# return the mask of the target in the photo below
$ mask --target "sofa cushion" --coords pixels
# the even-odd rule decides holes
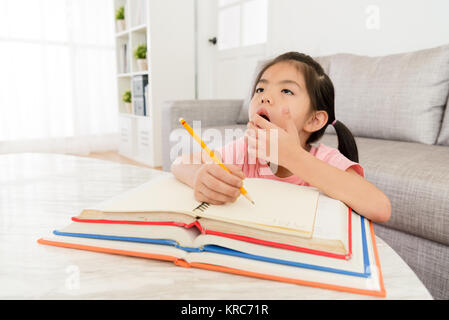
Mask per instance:
[[[173,160],[182,153],[183,149],[186,144],[184,140],[186,131],[179,122],[179,118],[183,117],[193,128],[199,135],[201,129],[212,126],[217,126],[235,124],[237,116],[240,111],[243,100],[233,99],[206,99],[202,100],[168,100],[163,103],[161,107],[161,136],[163,140],[161,144],[162,154],[162,166],[164,171],[169,171]],[[191,143],[192,137],[187,143]],[[186,152],[190,152],[187,148]]]
[[[329,56],[324,56],[314,57],[314,60],[318,62],[321,66],[323,69],[325,73],[329,75],[330,63],[333,56],[334,55],[327,55]]]
[[[440,133],[437,142],[437,144],[442,145],[449,146],[449,96],[447,102],[442,124]]]
[[[245,123],[245,125],[235,124],[237,125],[221,126],[211,127],[205,128],[202,137],[203,141],[212,149],[218,149],[235,140],[244,136],[244,133],[247,128]]]
[[[261,60],[257,62],[257,63],[250,82],[247,87],[247,94],[245,98],[241,109],[237,119],[237,124],[244,124],[246,125],[249,121],[249,114],[248,116],[249,105],[251,101],[252,97],[251,95],[253,86],[257,76],[260,71],[263,67],[269,60]]]
[[[436,143],[449,90],[449,44],[440,47],[412,52],[379,57],[369,57],[350,54],[337,54],[332,57],[330,64],[330,75],[336,91],[335,111],[337,119],[342,121],[357,136],[417,142],[428,144]]]
[[[428,145],[415,143],[356,137],[356,141],[358,146],[360,163],[364,167],[366,179],[378,187],[389,197],[392,207],[392,214],[390,220],[385,225],[389,227],[448,245],[449,241],[449,190],[448,186],[449,176],[449,148],[444,146]],[[325,134],[319,142],[332,147],[337,147],[337,139],[336,135]]]
[[[236,123],[239,124],[247,124],[249,121],[249,116],[248,114],[250,101],[251,101],[251,88],[245,98],[238,116]]]

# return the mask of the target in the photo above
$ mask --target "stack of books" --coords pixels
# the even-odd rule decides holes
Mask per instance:
[[[147,97],[146,95],[148,83],[148,75],[137,75],[132,77],[133,93],[134,112],[136,115],[145,116],[147,115]]]
[[[255,204],[241,196],[235,202],[222,205],[213,205],[196,201],[192,190],[169,173],[92,207],[85,209],[66,226],[38,240],[39,244],[170,261],[179,266],[199,268],[303,285],[381,297],[386,297],[372,223],[355,213],[342,202],[328,197],[315,188],[295,185],[268,179],[247,178],[243,181]]]

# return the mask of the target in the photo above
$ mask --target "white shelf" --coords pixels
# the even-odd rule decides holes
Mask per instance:
[[[117,65],[116,77],[120,136],[119,153],[134,160],[153,167],[158,167],[162,166],[161,133],[161,111],[164,101],[170,100],[195,99],[194,42],[194,0],[114,0],[114,11],[123,5],[125,9],[125,30],[115,33]],[[145,96],[146,108],[146,116],[127,112],[122,96],[127,90],[131,91],[134,113],[134,107],[139,98],[134,96],[133,87],[133,76],[148,75],[148,83]],[[137,60],[133,55],[135,48],[142,43],[147,44],[147,60],[148,70],[139,71]],[[182,15],[176,15],[176,20],[172,21],[174,12],[182,12]]]
[[[121,74],[117,74],[118,79],[119,78],[123,78],[130,77],[132,76],[132,73],[119,73]]]
[[[145,71],[138,71],[134,72],[126,73],[117,74],[117,77],[120,78],[125,78],[134,76],[139,75],[145,75],[149,74],[149,71],[147,70]]]
[[[144,116],[133,114],[120,112],[119,115],[120,116],[136,119],[147,119],[148,117],[149,116]]]
[[[136,26],[131,28],[130,31],[131,32],[140,32],[145,31],[145,33],[147,29],[147,25],[145,24],[141,24],[143,25]]]
[[[149,71],[147,70],[143,71],[138,71],[131,73],[132,76],[139,75],[144,75],[149,74]]]
[[[128,37],[130,33],[135,32],[146,32],[147,28],[147,25],[145,24],[144,24],[130,28],[129,29],[118,32],[116,32],[115,36],[119,38],[120,37]]]
[[[127,30],[123,31],[116,33],[116,37],[118,38],[123,37],[127,37],[129,36],[129,32],[130,31]]]

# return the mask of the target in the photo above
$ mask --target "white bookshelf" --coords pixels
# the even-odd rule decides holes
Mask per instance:
[[[195,99],[194,42],[194,0],[114,0],[114,20],[116,10],[123,5],[125,9],[125,18],[126,30],[120,31],[116,28],[115,42],[116,46],[117,73],[116,77],[119,120],[119,153],[126,157],[153,167],[158,167],[162,166],[161,143],[161,109],[165,100]],[[134,76],[148,75],[148,85],[145,92],[146,102],[146,112],[145,116],[135,114],[135,102],[132,81]],[[134,48],[143,43],[147,43],[147,58],[148,70],[139,70],[137,62],[133,55]],[[122,94],[129,89],[132,93],[132,112],[128,112],[122,99]],[[122,47],[125,43],[127,47],[126,57],[124,57]],[[128,68],[123,68],[125,60]]]

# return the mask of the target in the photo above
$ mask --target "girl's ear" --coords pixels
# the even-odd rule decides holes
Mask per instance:
[[[328,121],[328,115],[326,111],[322,110],[318,110],[318,111],[313,112],[309,119],[307,121],[303,129],[307,132],[312,133],[317,131],[324,127],[325,125]]]

